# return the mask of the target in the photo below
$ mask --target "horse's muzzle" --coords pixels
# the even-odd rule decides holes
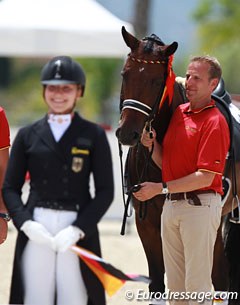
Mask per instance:
[[[116,133],[115,134],[118,139],[119,142],[123,145],[131,146],[135,146],[138,142],[140,140],[140,136],[141,136],[137,131],[129,132],[124,132],[122,128],[120,126],[116,131]]]

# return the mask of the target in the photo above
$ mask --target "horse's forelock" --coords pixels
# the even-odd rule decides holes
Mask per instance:
[[[147,36],[142,39],[143,41],[147,40],[148,41],[152,41],[156,43],[161,46],[164,46],[165,44],[157,35],[153,34],[150,35],[152,36]]]
[[[157,35],[153,34],[150,36],[145,37],[141,40],[143,41],[147,41],[147,42],[144,48],[144,51],[148,53],[152,51],[153,51],[154,46],[154,42],[155,43],[160,46],[165,46],[165,44],[163,42]]]

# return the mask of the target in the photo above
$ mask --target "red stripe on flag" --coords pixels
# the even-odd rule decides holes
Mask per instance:
[[[139,281],[147,283],[150,283],[150,279],[148,277],[136,274],[129,275],[124,273],[93,253],[83,248],[76,246],[72,246],[71,248],[87,265],[96,275],[98,277],[109,296],[111,296],[117,292],[124,284],[127,281]]]

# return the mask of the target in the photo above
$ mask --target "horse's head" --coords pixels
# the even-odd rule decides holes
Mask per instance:
[[[146,123],[152,121],[156,113],[159,110],[160,104],[166,96],[166,90],[165,86],[167,82],[173,86],[174,80],[170,74],[173,74],[171,66],[172,62],[172,55],[176,50],[178,46],[177,41],[169,45],[165,45],[160,38],[153,34],[140,40],[128,33],[124,27],[122,27],[122,35],[126,44],[131,49],[122,72],[122,86],[120,100],[120,106],[121,116],[119,124],[119,127],[116,132],[119,142],[125,145],[133,146],[136,145],[140,138],[144,127]]]

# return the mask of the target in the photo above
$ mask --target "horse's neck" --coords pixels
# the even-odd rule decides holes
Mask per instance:
[[[162,105],[157,115],[156,115],[152,124],[157,133],[157,141],[161,143],[163,139],[169,125],[172,116],[174,112],[179,105],[184,103],[186,102],[185,91],[181,84],[175,82],[174,87],[174,92],[172,100],[170,104],[168,96]]]

